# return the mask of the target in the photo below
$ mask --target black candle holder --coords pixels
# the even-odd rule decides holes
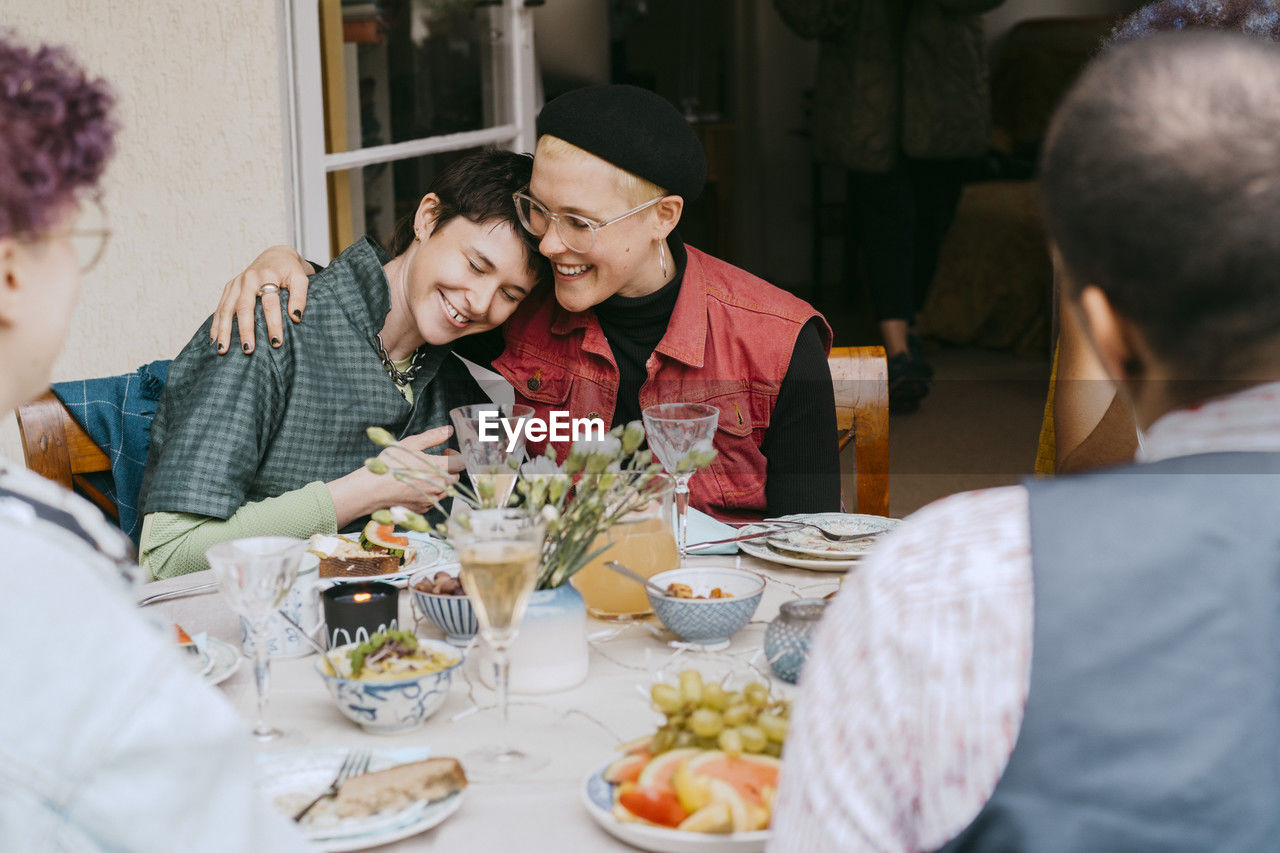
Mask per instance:
[[[390,583],[375,581],[338,583],[322,593],[325,622],[325,637],[328,649],[354,642],[365,642],[375,633],[398,628],[399,589]]]

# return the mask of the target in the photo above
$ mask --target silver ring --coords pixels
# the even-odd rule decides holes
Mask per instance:
[[[260,298],[268,294],[272,294],[279,293],[281,289],[279,285],[274,283],[266,283],[259,288],[256,295]]]

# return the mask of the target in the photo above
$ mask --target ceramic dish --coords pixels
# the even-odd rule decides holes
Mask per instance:
[[[862,556],[876,545],[879,537],[841,542],[834,542],[825,538],[817,531],[810,528],[798,528],[783,531],[764,540],[782,550],[788,552],[788,556],[811,557],[821,559],[850,559]],[[779,520],[803,522],[819,525],[833,534],[844,535],[875,534],[888,532],[900,524],[899,520],[873,515],[836,513],[817,513],[784,516]]]
[[[409,539],[413,548],[417,550],[415,559],[393,572],[376,575],[365,575],[348,578],[322,578],[321,582],[338,583],[376,580],[392,583],[402,589],[406,587],[410,576],[425,569],[437,569],[458,564],[456,554],[449,545],[424,533],[409,531],[401,531],[402,535]],[[314,554],[308,551],[303,557],[299,566],[300,574],[318,565],[320,559]],[[358,543],[359,538],[358,534],[342,534],[342,537]]]
[[[362,850],[410,837],[438,825],[460,808],[464,791],[437,802],[428,804],[418,802],[400,810],[333,822],[300,826],[303,835],[319,850],[332,852]],[[258,755],[258,786],[266,798],[290,815],[330,784],[346,753],[346,749],[314,748],[262,754]],[[381,770],[430,756],[425,750],[373,750],[369,771]]]
[[[367,731],[376,734],[398,734],[411,731],[422,725],[444,702],[451,686],[453,674],[464,661],[464,652],[441,641],[418,637],[420,647],[453,661],[444,669],[392,680],[359,680],[330,675],[325,672],[326,660],[337,660],[359,644],[351,643],[329,650],[325,658],[316,661],[316,671],[323,679],[340,712]]]
[[[790,554],[772,547],[765,539],[739,542],[739,547],[744,554],[782,565],[824,572],[844,572],[856,565],[862,559],[860,555],[842,559],[824,559]]]
[[[423,615],[444,633],[446,642],[459,647],[467,647],[478,630],[478,622],[470,599],[465,595],[441,595],[422,591],[416,585],[421,581],[430,581],[442,567],[431,567],[419,571],[410,577],[408,587],[413,603]],[[456,577],[458,568],[445,568],[448,573]]]
[[[211,685],[217,685],[229,678],[238,668],[240,664],[240,656],[234,647],[210,636],[206,641],[205,651],[212,660],[212,666],[202,674],[206,682]]]
[[[696,598],[660,597],[645,587],[650,604],[665,627],[684,641],[701,645],[708,652],[729,647],[731,637],[747,624],[758,607],[765,585],[763,578],[754,572],[726,567],[697,566],[666,571],[654,575],[649,579],[662,590],[674,583],[688,585]],[[714,588],[720,588],[729,597],[709,598]]]
[[[769,830],[723,835],[688,832],[637,823],[621,822],[612,815],[614,786],[604,780],[605,765],[586,777],[581,788],[581,797],[590,816],[607,832],[616,838],[635,847],[654,853],[757,853],[764,850],[770,835]]]

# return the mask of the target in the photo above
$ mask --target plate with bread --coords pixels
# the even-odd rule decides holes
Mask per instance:
[[[442,823],[460,807],[467,782],[462,766],[453,758],[429,757],[425,749],[371,749],[368,772],[345,779],[335,796],[321,799],[297,825],[301,832],[317,849],[333,853],[366,849],[410,837]],[[291,818],[329,786],[350,751],[339,748],[308,748],[261,754],[258,758],[258,787],[279,812]]]
[[[456,555],[449,545],[424,533],[409,531],[397,531],[393,525],[370,521],[359,534],[313,535],[299,570],[305,572],[318,565],[320,579],[335,582],[380,580],[404,587],[410,575],[421,570],[456,563]]]

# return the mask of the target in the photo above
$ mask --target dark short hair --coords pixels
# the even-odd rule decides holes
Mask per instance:
[[[116,127],[111,116],[113,98],[104,80],[89,79],[64,48],[45,46],[32,49],[18,43],[12,33],[0,33],[0,236],[37,236],[49,229],[81,190],[95,187],[112,152]]]
[[[440,199],[432,234],[460,215],[473,223],[501,222],[509,225],[523,241],[529,271],[541,282],[549,280],[549,264],[539,253],[539,240],[528,232],[520,223],[512,196],[529,184],[532,170],[532,156],[498,149],[486,149],[460,157],[439,173],[427,188],[426,193],[435,193]],[[414,240],[414,212],[401,219],[394,230],[389,252],[394,256],[404,252]]]
[[[1051,123],[1041,161],[1040,186],[1047,227],[1069,277],[1068,294],[1083,285],[1099,286],[1117,310],[1135,324],[1157,356],[1185,376],[1234,378],[1255,368],[1265,345],[1280,342],[1280,47],[1259,39],[1224,33],[1164,33],[1115,48],[1091,63],[1065,98]]]
[[[1280,41],[1280,12],[1274,0],[1159,0],[1138,10],[1120,23],[1103,43],[1104,51],[1158,32],[1203,29],[1216,29],[1234,31],[1275,41]]]

